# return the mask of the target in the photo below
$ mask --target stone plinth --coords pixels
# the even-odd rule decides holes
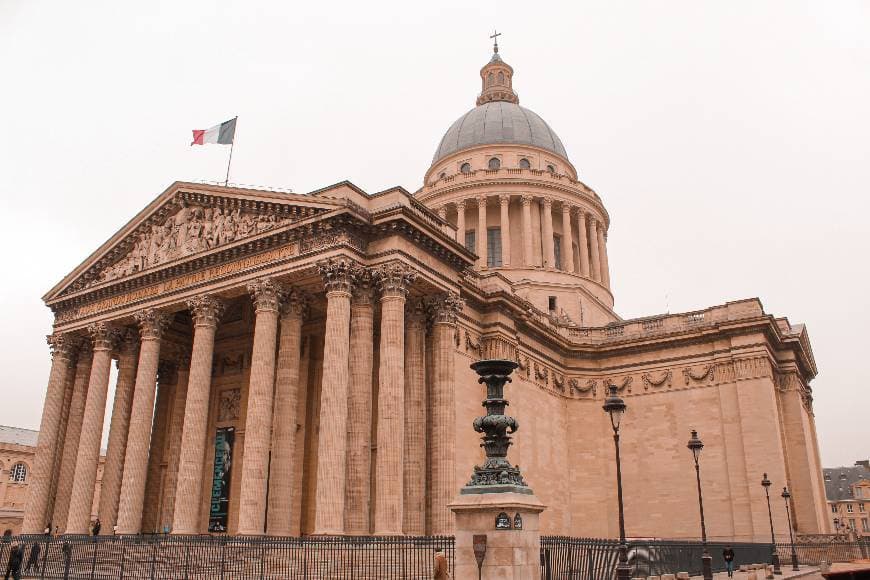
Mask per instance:
[[[460,494],[449,506],[455,516],[455,578],[476,578],[478,570],[473,547],[473,536],[486,534],[487,551],[482,566],[481,580],[537,580],[541,579],[540,556],[540,538],[539,515],[546,508],[534,495],[515,493]],[[496,519],[503,511],[510,519],[511,529],[496,529]],[[522,529],[513,529],[514,519],[518,512],[522,520]]]

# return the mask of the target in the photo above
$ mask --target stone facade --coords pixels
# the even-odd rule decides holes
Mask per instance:
[[[856,462],[853,467],[827,468],[823,469],[827,503],[831,528],[836,533],[866,537],[870,537],[870,462],[864,460]]]
[[[707,445],[701,460],[711,539],[766,540],[769,528],[760,475],[792,489],[798,531],[822,533],[829,530],[809,384],[817,371],[805,328],[766,313],[757,299],[740,300],[694,312],[624,320],[613,309],[607,242],[610,218],[599,195],[580,181],[559,140],[540,118],[518,105],[509,68],[496,56],[482,71],[482,107],[530,119],[548,131],[523,137],[521,126],[495,139],[484,125],[456,131],[459,146],[442,146],[417,193],[396,188],[370,195],[347,181],[305,195],[175,182],[43,298],[56,316],[50,341],[55,353],[43,417],[38,462],[77,476],[67,502],[45,494],[54,481],[34,492],[24,529],[38,531],[60,505],[67,531],[81,531],[90,499],[107,384],[107,363],[116,356],[122,368],[110,426],[108,468],[118,492],[102,505],[103,530],[142,531],[308,534],[450,534],[455,519],[448,506],[482,454],[468,427],[480,412],[481,389],[469,364],[482,358],[508,358],[519,363],[509,397],[520,426],[510,455],[547,509],[540,517],[541,533],[614,537],[617,519],[609,422],[601,408],[607,386],[615,385],[629,406],[622,433],[627,526],[630,536],[694,538],[698,532],[692,461],[685,444],[690,428],[698,429]],[[776,529],[787,536],[784,510],[776,509]],[[58,408],[70,409],[66,424]]]

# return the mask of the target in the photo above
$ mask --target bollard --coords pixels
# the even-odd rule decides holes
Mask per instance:
[[[690,578],[689,573],[687,572],[678,572],[676,575],[676,580],[689,580]]]

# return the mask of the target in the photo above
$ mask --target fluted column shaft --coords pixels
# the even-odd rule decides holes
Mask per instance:
[[[603,222],[598,229],[598,239],[600,262],[600,268],[602,284],[607,287],[610,288],[609,267],[607,254],[606,239]]]
[[[166,444],[167,434],[170,424],[170,416],[177,387],[178,374],[175,363],[169,360],[160,361],[157,374],[156,401],[150,430],[151,436],[147,456],[147,464],[142,508],[141,529],[145,532],[162,532],[161,524],[163,516],[160,512],[164,478],[164,460],[166,452]]]
[[[172,534],[194,534],[200,532],[199,514],[201,503],[201,485],[203,474],[203,462],[207,437],[207,422],[215,335],[219,318],[224,308],[223,304],[212,297],[201,296],[187,302],[194,319],[194,332],[187,394],[180,452]]]
[[[521,199],[522,203],[522,214],[523,248],[524,265],[532,268],[533,264],[532,228],[531,209],[532,197],[524,194]]]
[[[300,384],[300,368],[302,341],[301,331],[307,308],[307,297],[295,289],[289,293],[282,306],[280,320],[280,333],[276,372],[272,442],[272,451],[269,482],[267,531],[269,535],[285,536],[293,534],[291,527],[294,472],[296,465],[296,440],[297,412]]]
[[[102,478],[99,508],[98,512],[104,534],[112,533],[117,520],[130,422],[134,387],[136,377],[139,342],[138,333],[128,328],[124,334],[118,361],[118,372],[110,426],[108,445]]]
[[[591,265],[590,263],[592,278],[596,281],[601,281],[601,267],[598,236],[598,221],[590,217],[590,224],[589,241],[591,252]]]
[[[421,303],[417,302],[409,309],[405,343],[405,382],[404,427],[405,439],[403,468],[404,480],[403,532],[408,535],[424,535],[426,522],[425,492],[426,488],[426,437],[428,432],[426,420],[427,413],[425,363],[425,341],[426,329],[425,312]]]
[[[190,357],[189,352],[183,351],[175,356],[176,374],[176,383],[172,400],[171,416],[168,431],[167,468],[163,496],[161,501],[159,529],[173,529],[175,502],[177,487],[180,453],[190,369]]]
[[[502,265],[509,266],[511,261],[510,214],[509,216],[510,200],[510,195],[504,194],[499,196],[500,208],[500,228],[502,252]]]
[[[55,334],[48,337],[48,342],[52,349],[52,362],[42,415],[33,468],[33,477],[29,486],[27,510],[25,510],[22,533],[29,534],[42,533],[48,522],[47,516],[53,469],[58,452],[58,433],[61,427],[65,394],[70,359],[74,351],[73,338],[62,334]]]
[[[561,207],[562,213],[562,270],[573,273],[574,271],[573,248],[573,235],[571,217],[571,208],[567,203],[563,202]]]
[[[55,511],[57,499],[57,493],[60,486],[60,474],[67,445],[66,436],[76,376],[76,370],[75,355],[69,359],[66,380],[61,420],[57,435],[56,452],[51,474],[51,483],[46,513],[47,529],[52,532],[61,526],[55,524]],[[65,523],[65,517],[59,523]],[[70,445],[78,445],[77,441]],[[75,342],[80,343],[80,339]]]
[[[63,454],[60,467],[53,514],[53,521],[61,532],[65,532],[68,516],[83,421],[89,381],[93,359],[92,347],[89,341],[85,341],[79,348],[75,372],[75,376],[66,429]]]
[[[112,351],[117,335],[117,331],[104,323],[96,323],[88,326],[93,340],[94,352],[83,418],[82,429],[78,450],[67,523],[66,533],[75,534],[88,533],[96,479],[112,358]]]
[[[589,249],[587,228],[586,221],[586,216],[582,211],[578,210],[577,216],[578,220],[578,238],[579,246],[580,268],[580,274],[585,277],[590,277]]]
[[[416,276],[401,264],[392,264],[384,267],[378,272],[381,295],[381,309],[378,408],[376,474],[377,478],[374,531],[375,535],[393,535],[402,533],[403,515],[403,486],[404,480],[402,463],[404,446],[405,374],[404,366],[405,346],[404,341],[405,319],[404,312],[408,286]]]
[[[118,510],[118,532],[124,534],[133,534],[141,532],[146,481],[149,459],[149,444],[152,439],[152,425],[162,334],[171,321],[170,317],[152,308],[135,314],[141,335],[141,345],[134,389],[129,432],[125,456],[120,500]]]
[[[457,217],[457,242],[465,248],[465,232],[466,234],[465,215],[466,204],[465,200],[456,201]]]
[[[322,382],[318,451],[315,526],[314,533],[320,535],[339,535],[344,532],[345,488],[347,441],[347,430],[349,375],[348,369],[352,267],[348,261],[326,261],[318,265],[326,290],[327,305]]]
[[[555,263],[553,230],[552,211],[552,200],[548,198],[544,198],[541,203],[542,221],[542,244],[544,255],[544,268],[555,268]]]
[[[347,453],[345,532],[352,535],[362,535],[370,533],[371,473],[372,394],[373,388],[374,298],[371,271],[361,269],[355,276],[350,326],[350,383],[354,386],[348,393]]]
[[[455,478],[455,441],[456,427],[455,404],[455,363],[454,352],[457,315],[462,308],[462,301],[455,294],[444,294],[432,303],[432,327],[433,341],[432,354],[433,366],[431,396],[431,443],[429,451],[432,478],[429,497],[430,535],[444,535],[453,533],[453,515],[447,507],[457,493]]]
[[[477,253],[479,257],[479,268],[488,268],[487,253],[487,200],[486,196],[480,196],[477,198],[478,206],[478,216],[477,241]]]

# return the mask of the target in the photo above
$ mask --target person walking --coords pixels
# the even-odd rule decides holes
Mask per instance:
[[[93,536],[98,536],[100,532],[101,528],[101,523],[99,518],[96,518],[92,528],[92,532]]]
[[[434,567],[433,578],[436,580],[448,580],[450,577],[447,557],[442,549],[436,549],[434,557]]]
[[[38,543],[34,543],[31,548],[26,565],[24,571],[25,574],[29,574],[35,567],[35,571],[38,575],[39,571],[39,559],[41,551],[41,547]]]
[[[735,552],[729,544],[723,551],[723,558],[725,562],[728,575],[729,579],[733,577],[734,570],[734,566]]]
[[[24,557],[24,546],[19,544],[17,543],[13,543],[7,568],[4,580],[9,580],[11,573],[13,580],[21,580],[21,568]]]

